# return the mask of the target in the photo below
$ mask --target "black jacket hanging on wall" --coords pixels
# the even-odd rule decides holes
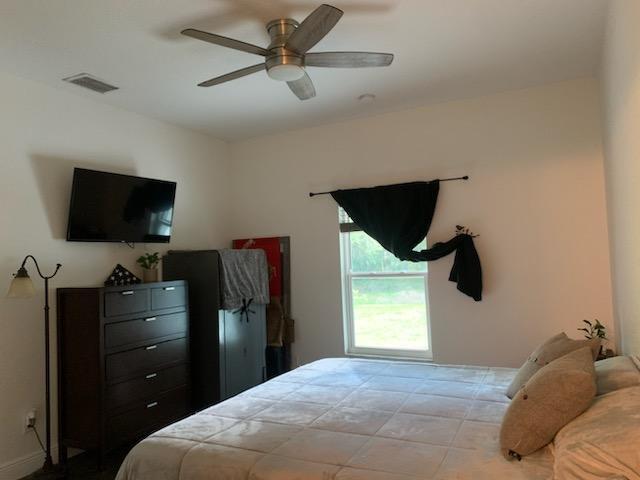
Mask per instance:
[[[455,251],[456,255],[449,279],[457,284],[458,290],[480,302],[482,294],[482,275],[480,262],[471,235],[459,234],[447,242],[437,243],[427,250],[414,251],[415,247],[424,239],[429,230],[435,210],[439,189],[439,180],[430,182],[417,182],[377,187],[334,191],[330,194],[359,227],[399,259],[415,262],[437,260]]]

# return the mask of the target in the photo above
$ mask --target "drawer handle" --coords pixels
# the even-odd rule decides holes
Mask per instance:
[[[129,296],[134,295],[135,292],[132,290],[128,290],[126,291],[122,291],[120,294],[123,296]]]
[[[148,317],[150,318],[146,318],[145,317],[144,322],[152,322],[157,320],[157,317]]]
[[[166,291],[174,291],[175,289],[175,287],[171,286],[169,287],[164,287],[163,290]]]
[[[147,404],[146,408],[152,408],[157,406],[158,404],[158,402],[153,402],[148,404]]]
[[[146,350],[153,350],[157,348],[157,345],[153,345],[145,347]]]
[[[151,379],[156,377],[157,375],[157,373],[151,373],[153,374],[149,374],[144,378],[148,379]]]

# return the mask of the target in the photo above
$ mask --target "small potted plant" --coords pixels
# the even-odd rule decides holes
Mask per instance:
[[[159,252],[152,253],[154,254],[146,253],[137,259],[137,263],[143,268],[143,279],[144,283],[150,283],[158,281],[158,267],[160,259]]]
[[[606,327],[600,323],[598,319],[596,319],[592,322],[587,319],[583,320],[586,326],[578,329],[578,330],[583,332],[586,339],[600,338],[602,342],[608,341],[606,334]],[[599,360],[613,356],[613,351],[609,349],[605,351],[603,345],[601,345],[599,354],[597,359]]]

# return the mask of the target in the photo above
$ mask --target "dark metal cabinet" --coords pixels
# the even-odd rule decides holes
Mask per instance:
[[[266,305],[252,305],[249,312],[245,314],[234,311],[219,311],[221,400],[226,399],[261,383],[266,380],[265,352],[266,344]]]
[[[239,314],[221,310],[220,281],[220,262],[218,250],[201,250],[199,251],[171,251],[163,257],[163,279],[168,280],[186,280],[189,286],[190,324],[191,335],[190,348],[192,375],[193,409],[200,410],[264,381],[266,338],[266,310],[264,305],[251,304],[249,322],[240,323]]]
[[[141,437],[190,413],[189,390],[189,326],[186,282],[177,281],[108,288],[70,288],[58,289],[58,350],[59,432],[60,460],[65,463],[68,447],[99,450],[101,459],[108,450]]]

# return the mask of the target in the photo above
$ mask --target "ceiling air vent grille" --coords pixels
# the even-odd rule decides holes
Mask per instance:
[[[118,87],[108,84],[90,75],[85,73],[80,74],[65,78],[62,80],[70,83],[86,88],[95,92],[103,94],[118,89]]]

